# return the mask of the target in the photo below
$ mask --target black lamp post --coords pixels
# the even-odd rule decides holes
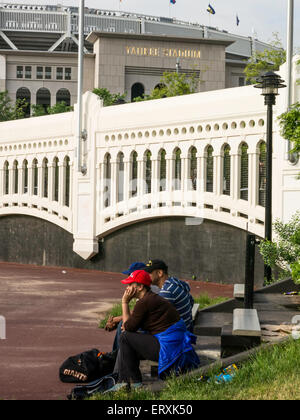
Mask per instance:
[[[273,107],[276,103],[276,96],[279,94],[277,89],[287,87],[283,83],[284,81],[276,73],[269,71],[260,76],[257,80],[258,84],[254,85],[255,88],[262,89],[262,94],[265,99],[265,105],[267,105],[267,142],[266,165],[266,189],[265,212],[265,239],[272,241],[272,151],[273,129]],[[271,280],[272,273],[270,267],[265,265],[265,276],[268,282]]]

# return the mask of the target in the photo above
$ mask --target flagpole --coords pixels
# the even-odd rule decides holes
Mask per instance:
[[[286,50],[287,54],[287,80],[286,78],[287,86],[287,110],[290,108],[292,100],[292,68],[293,46],[293,39],[294,21],[293,17],[294,13],[294,0],[288,0],[287,17],[287,46]]]
[[[84,38],[84,10],[85,2],[84,0],[80,0],[79,5],[79,18],[78,33],[79,37],[78,56],[78,71],[77,94],[77,171],[80,172],[82,171],[82,162],[81,158],[82,150],[81,144],[82,140],[82,104],[83,82],[83,60]]]
[[[292,82],[293,84],[292,75],[293,53],[293,45],[294,23],[294,0],[288,0],[287,15],[287,44],[286,51],[287,55],[286,59],[287,67],[287,75],[286,79],[287,85],[286,110],[289,111],[292,103]],[[298,158],[296,154],[291,153],[292,146],[290,141],[288,139],[287,146],[286,157],[292,165],[298,163]]]

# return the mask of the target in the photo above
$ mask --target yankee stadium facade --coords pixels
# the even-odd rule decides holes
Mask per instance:
[[[158,85],[164,71],[178,71],[190,74],[195,73],[199,80],[199,91],[208,91],[230,87],[242,86],[246,83],[243,71],[248,59],[254,51],[261,51],[267,48],[267,44],[250,37],[238,36],[216,28],[170,18],[150,16],[130,13],[86,8],[84,30],[86,36],[84,70],[84,91],[99,87],[105,87],[113,93],[127,93],[126,101],[130,101],[144,93],[149,94],[154,87]],[[77,98],[78,7],[29,5],[2,3],[0,7],[0,91],[7,90],[11,99],[25,98],[31,104],[52,105],[62,100],[73,106]]]

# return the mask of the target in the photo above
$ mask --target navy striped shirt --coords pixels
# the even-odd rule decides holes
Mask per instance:
[[[187,329],[191,331],[193,326],[192,315],[192,310],[194,302],[193,298],[190,293],[190,288],[187,283],[177,279],[173,277],[169,277],[165,282],[162,288],[159,293],[159,295],[166,299],[175,306],[181,317],[185,323]]]

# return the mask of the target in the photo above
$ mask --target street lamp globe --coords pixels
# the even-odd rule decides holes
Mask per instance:
[[[279,93],[278,94],[278,89],[286,87],[287,86],[283,84],[284,80],[281,79],[280,76],[272,71],[268,71],[262,75],[258,78],[257,79],[257,84],[253,86],[262,90],[262,94],[265,98],[265,105],[269,104],[275,105],[275,98]]]

